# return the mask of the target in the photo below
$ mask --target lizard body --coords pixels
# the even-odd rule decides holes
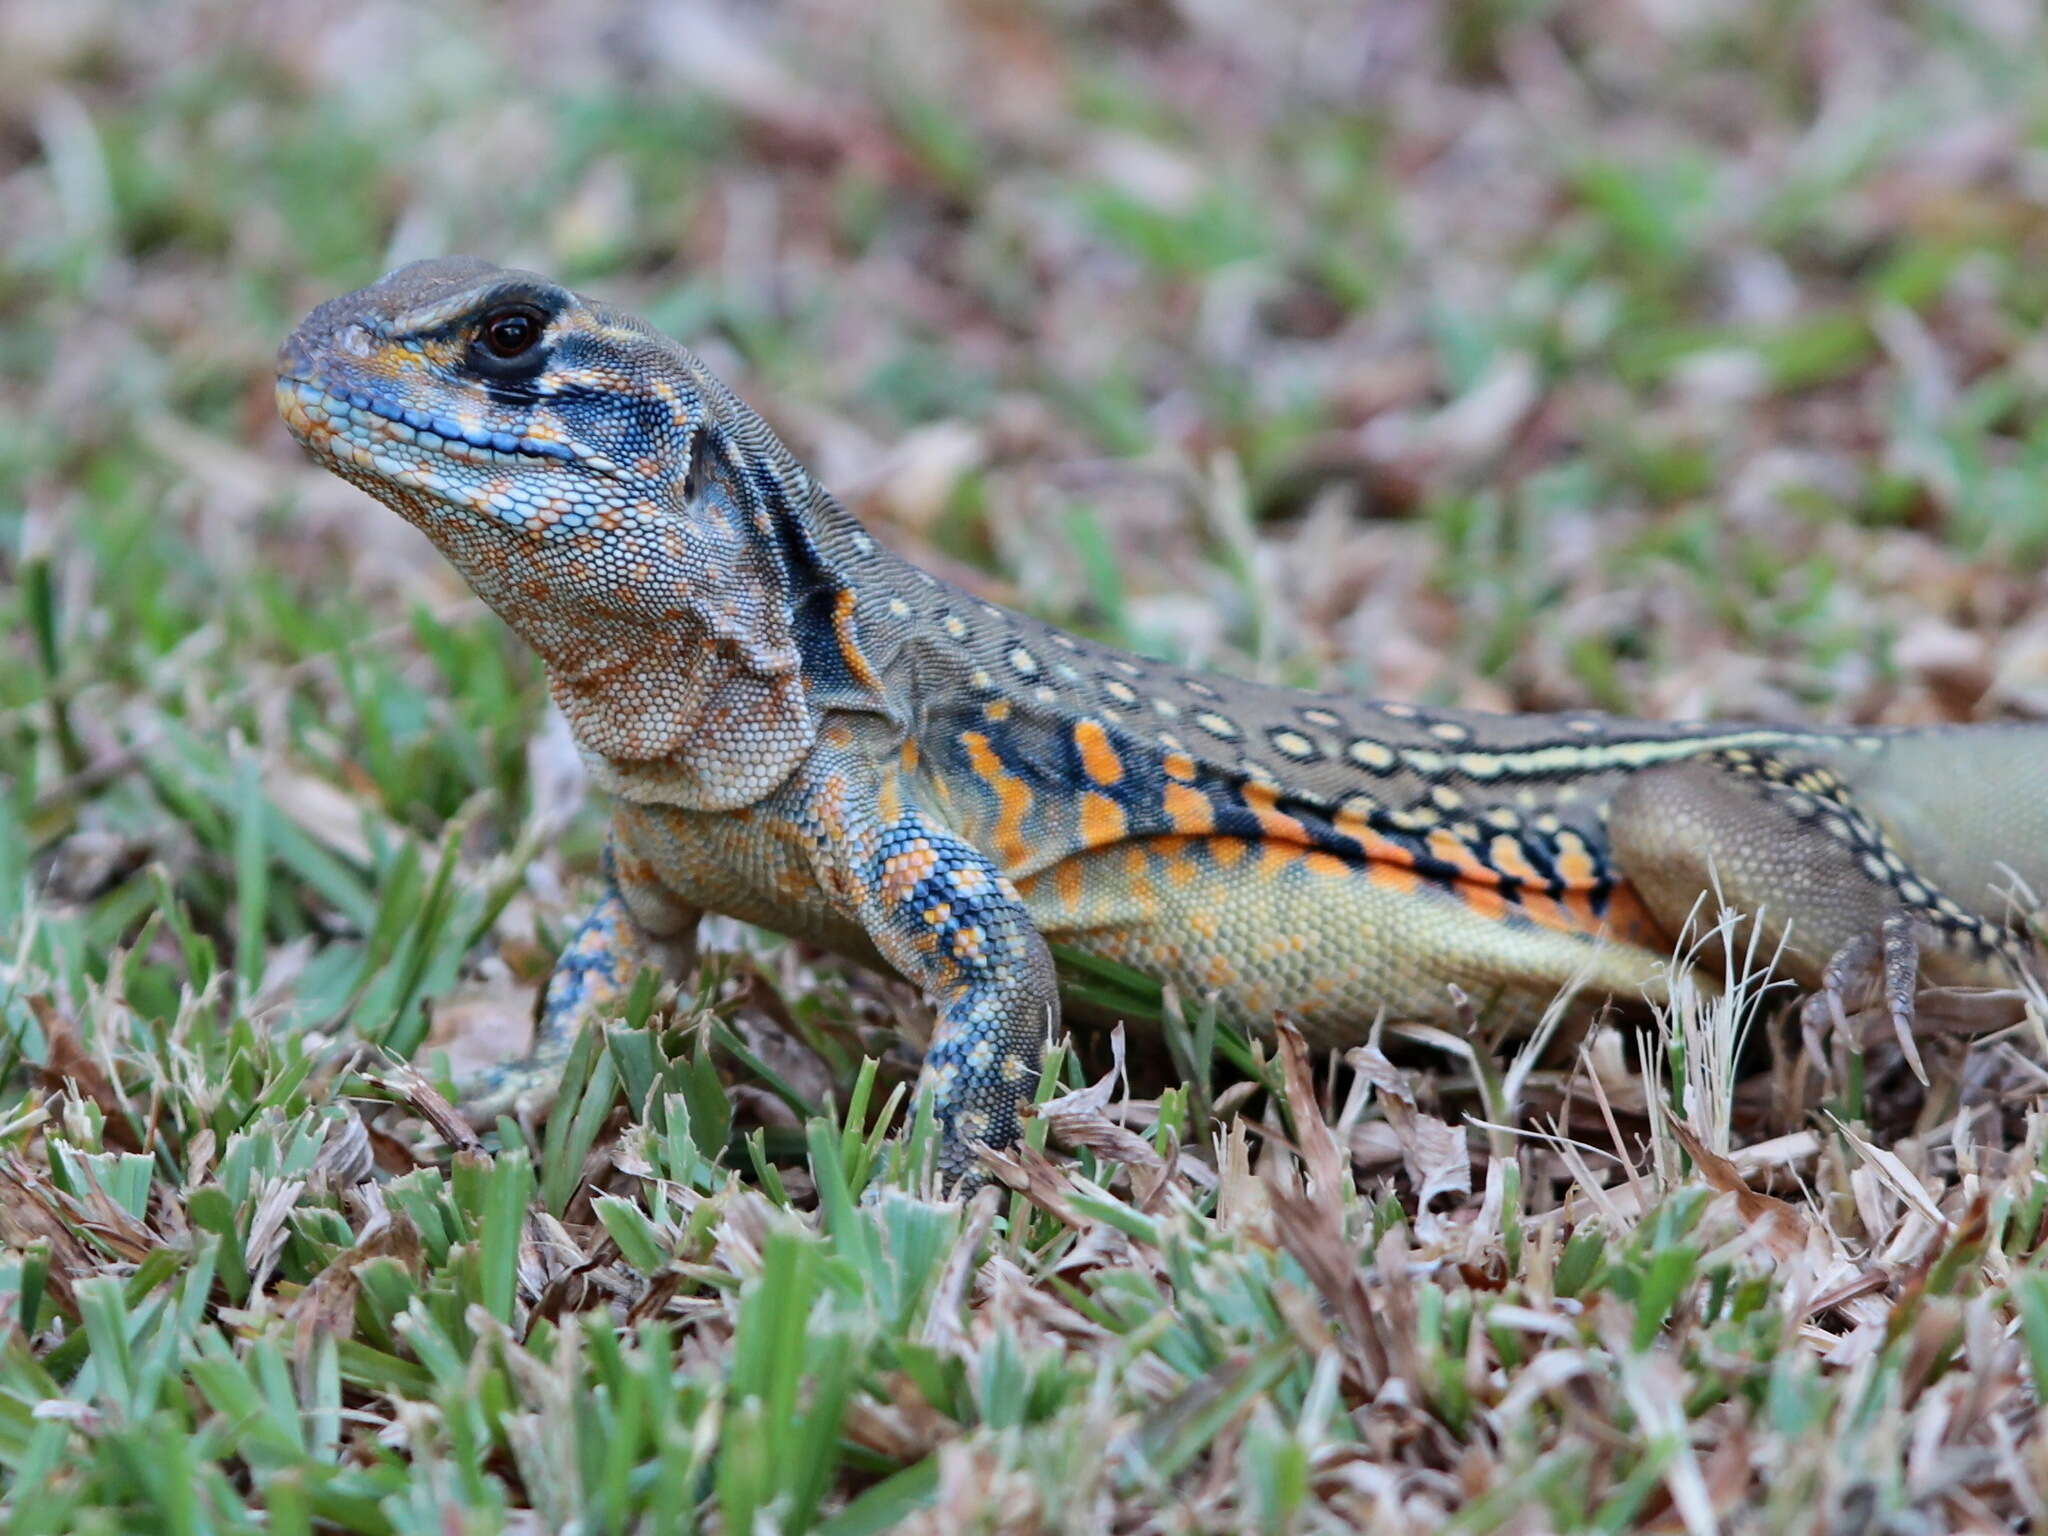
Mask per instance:
[[[287,424],[316,457],[426,530],[483,599],[536,648],[596,780],[613,798],[607,892],[550,980],[534,1063],[558,1062],[581,1017],[616,998],[644,956],[686,967],[697,915],[716,910],[895,969],[932,995],[939,1019],[926,1069],[949,1173],[970,1167],[970,1141],[1009,1142],[1060,999],[1048,941],[1119,961],[1216,1003],[1230,1022],[1261,1030],[1282,1010],[1324,1044],[1358,1040],[1378,1017],[1456,1022],[1451,983],[1504,1019],[1531,1021],[1575,980],[1591,998],[1661,996],[1681,930],[1710,889],[1750,917],[1792,980],[1835,990],[1880,959],[1895,1018],[1909,1018],[1914,979],[1992,983],[2029,958],[2001,892],[2048,889],[2048,727],[2026,724],[1891,730],[1633,722],[1594,714],[1504,716],[1258,686],[1128,655],[962,593],[875,542],[694,355],[632,318],[534,275],[455,258],[415,264],[312,312],[280,353],[278,395]]]

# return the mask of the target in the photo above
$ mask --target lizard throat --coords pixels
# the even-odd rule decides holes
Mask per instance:
[[[704,810],[750,803],[786,777],[816,734],[778,568],[723,485],[680,507],[635,492],[603,457],[546,439],[483,433],[444,415],[418,413],[424,428],[394,412],[392,401],[281,376],[277,396],[288,428],[307,448],[425,532],[461,572],[471,587],[546,663],[552,693],[601,778],[626,792]]]

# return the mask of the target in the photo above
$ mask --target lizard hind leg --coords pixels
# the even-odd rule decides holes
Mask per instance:
[[[1846,999],[1880,996],[1915,1075],[1927,1079],[1913,1035],[1916,989],[1925,982],[1997,985],[2021,956],[2015,940],[1989,918],[1965,911],[1918,874],[1833,770],[1744,751],[1728,751],[1642,771],[1617,793],[1609,811],[1609,834],[1616,862],[1651,914],[1668,932],[1681,933],[1703,899],[1740,912],[1756,952],[1809,992],[1838,1027],[1847,1023]]]
[[[480,1071],[459,1083],[460,1110],[473,1124],[488,1125],[504,1112],[524,1117],[544,1112],[556,1097],[567,1061],[586,1022],[621,1010],[642,970],[654,963],[670,979],[680,979],[694,965],[697,910],[684,905],[656,885],[637,864],[608,846],[605,861],[606,890],[559,955],[540,998],[532,1044],[524,1055]]]

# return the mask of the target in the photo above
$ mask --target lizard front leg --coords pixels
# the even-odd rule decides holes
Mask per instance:
[[[525,1055],[478,1072],[457,1085],[462,1111],[474,1124],[487,1125],[502,1113],[529,1114],[545,1110],[555,1097],[566,1062],[586,1021],[621,1009],[643,967],[655,963],[669,979],[680,979],[693,966],[698,909],[683,902],[657,880],[645,863],[627,850],[616,823],[604,855],[605,892],[559,955],[542,995],[532,1045]]]
[[[801,841],[813,860],[821,889],[864,931],[885,960],[928,994],[939,1015],[919,1086],[931,1104],[940,1134],[938,1170],[946,1186],[977,1180],[973,1143],[1009,1147],[1018,1137],[1020,1109],[1035,1089],[1045,1041],[1060,1015],[1052,956],[1015,889],[980,850],[951,831],[934,812],[909,800],[897,779],[849,756],[822,755],[764,807]]]

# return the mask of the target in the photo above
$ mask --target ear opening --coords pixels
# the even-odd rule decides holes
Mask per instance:
[[[702,490],[706,466],[707,430],[700,424],[692,428],[689,436],[686,461],[680,489],[682,500],[686,505],[697,500]]]

